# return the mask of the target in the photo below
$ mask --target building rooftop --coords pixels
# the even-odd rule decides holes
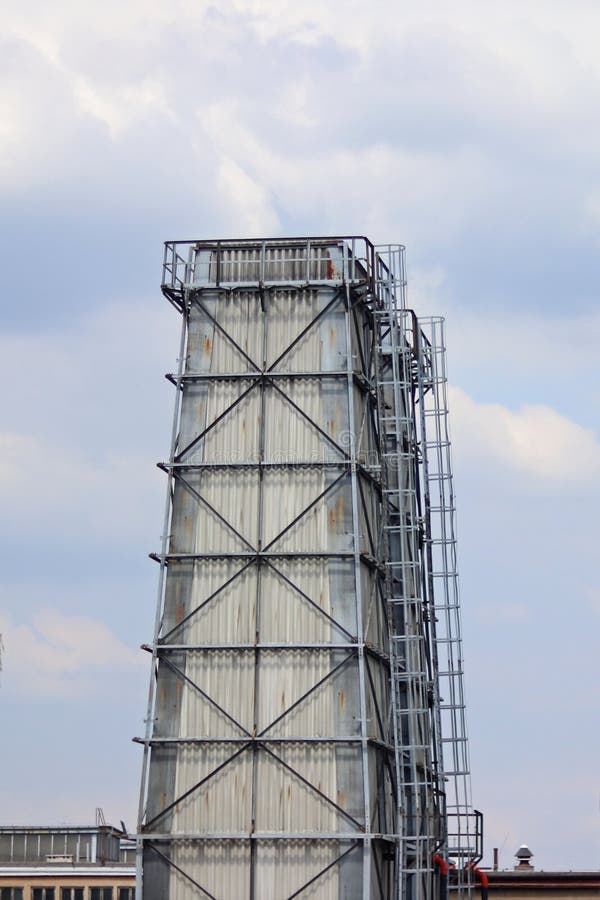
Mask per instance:
[[[65,825],[52,826],[48,825],[0,825],[0,866],[101,866],[112,865],[117,866],[133,862],[132,843],[123,829],[103,823],[102,824],[81,826]]]

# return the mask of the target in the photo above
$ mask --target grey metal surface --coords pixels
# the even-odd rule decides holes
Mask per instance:
[[[364,286],[368,265],[364,241],[362,263],[339,241],[326,247],[191,247],[181,287],[171,298],[182,307],[185,325],[184,368],[174,379],[182,398],[172,455],[166,466],[173,486],[167,528],[169,538],[158,558],[164,574],[156,636],[152,646],[157,678],[151,701],[143,807],[144,897],[177,900],[200,895],[224,898],[289,898],[300,894],[332,900],[387,896],[394,873],[385,845],[394,841],[393,760],[389,716],[389,673],[386,607],[378,536],[379,483],[368,467],[377,441],[373,359],[364,341],[372,332],[370,308],[347,278],[350,264]]]

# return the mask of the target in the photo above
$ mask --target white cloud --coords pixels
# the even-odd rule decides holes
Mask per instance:
[[[444,272],[435,271],[424,274],[425,284],[421,285],[421,275],[417,281],[419,312],[444,312],[447,321],[449,360],[450,367],[467,365],[488,369],[495,368],[509,372],[517,372],[526,388],[533,378],[543,373],[549,389],[551,384],[547,373],[556,369],[556,380],[565,380],[573,374],[580,375],[595,372],[597,367],[597,348],[600,343],[600,313],[593,311],[583,314],[565,311],[550,315],[543,310],[536,314],[525,310],[514,310],[509,308],[510,299],[507,287],[506,308],[481,311],[477,309],[453,308],[444,296]],[[422,295],[426,301],[426,307],[421,306]],[[411,280],[409,290],[412,298],[413,285]]]
[[[464,0],[449,11],[439,4],[397,11],[389,2],[376,2],[374,13],[365,20],[360,4],[281,3],[243,0],[224,8],[197,2],[114,4],[91,2],[79,7],[65,1],[53,5],[52,15],[10,4],[5,24],[12,50],[5,55],[5,180],[25,186],[81,170],[94,180],[99,156],[118,173],[149,165],[155,176],[152,190],[187,202],[191,187],[207,209],[212,209],[211,183],[220,180],[226,200],[239,187],[246,200],[241,209],[247,231],[265,222],[275,229],[282,210],[346,228],[356,222],[384,238],[419,239],[432,227],[451,238],[475,209],[514,218],[512,198],[527,189],[531,210],[548,204],[548,197],[531,176],[555,160],[558,146],[573,160],[600,148],[600,131],[590,114],[598,100],[586,74],[596,57],[581,50],[590,44],[586,16],[572,16],[566,7],[537,7],[535,15],[512,2],[495,11]],[[198,147],[206,165],[201,180],[193,177],[198,157],[188,156],[188,172],[182,173],[178,155],[182,145]],[[211,107],[226,112],[227,127],[220,138],[210,130]],[[581,188],[570,212],[587,222]],[[149,134],[145,153],[131,137],[135,129]],[[107,136],[119,145],[119,156],[102,142]],[[572,135],[585,134],[584,146],[574,146]],[[257,202],[257,224],[250,211]],[[114,191],[122,191],[115,173]],[[557,128],[557,117],[570,126]]]
[[[598,479],[600,472],[600,444],[594,432],[559,414],[547,405],[524,405],[515,412],[498,403],[478,403],[458,387],[450,387],[449,392],[452,415],[452,428],[458,452],[465,458],[476,457],[480,466],[493,461],[525,473],[533,479],[566,485],[575,484],[585,486]]]
[[[75,539],[91,542],[100,538],[118,541],[123,531],[143,535],[150,514],[154,511],[157,515],[155,532],[159,530],[158,521],[160,482],[154,471],[154,461],[149,454],[136,454],[129,449],[104,451],[100,459],[95,459],[79,448],[52,442],[41,436],[0,432],[0,489],[3,495],[4,512],[11,523],[11,536],[28,535],[29,540],[41,539],[45,531],[51,536],[60,535],[63,542]]]
[[[0,630],[3,636],[4,649],[3,660],[3,677],[4,687],[8,693],[43,697],[78,697],[101,690],[102,672],[128,674],[144,663],[143,654],[133,650],[117,638],[102,621],[82,616],[67,615],[57,610],[45,609],[35,613],[29,621],[16,621],[4,616],[0,619]]]
[[[498,182],[487,159],[475,149],[456,147],[443,155],[434,151],[409,149],[386,142],[385,138],[362,141],[355,147],[344,147],[326,138],[294,146],[293,141],[273,139],[272,130],[249,121],[239,101],[212,104],[198,113],[197,119],[206,141],[222,160],[220,178],[225,172],[231,185],[232,212],[234,220],[236,207],[246,202],[244,218],[254,224],[251,209],[262,219],[271,219],[272,228],[279,228],[272,205],[265,211],[267,193],[277,199],[279,206],[305,221],[316,221],[322,233],[367,233],[376,241],[389,241],[391,236],[400,237],[410,229],[414,241],[434,231],[436,241],[445,241],[463,226],[473,208],[481,203],[480,196]],[[323,120],[323,114],[317,104],[309,108]],[[301,112],[300,131],[305,129],[305,112]],[[341,114],[338,108],[331,113],[334,120]]]
[[[138,83],[124,84],[111,89],[95,87],[87,80],[79,77],[74,79],[73,84],[75,95],[83,110],[106,125],[113,140],[117,138],[127,129],[143,125],[144,120],[155,115],[165,119],[165,128],[174,120],[174,114],[168,105],[164,86],[158,82],[151,79],[144,79]]]
[[[151,521],[158,540],[163,481],[154,464],[167,453],[168,428],[174,393],[162,377],[163,371],[175,369],[179,316],[158,296],[155,304],[124,302],[74,321],[68,331],[33,336],[7,335],[0,337],[0,376],[9,382],[19,370],[19,388],[6,396],[0,438],[0,484],[3,496],[5,521],[11,520],[11,535],[44,533],[92,541],[98,538],[121,541],[124,531],[140,536],[146,534]]]
[[[229,157],[224,157],[219,164],[217,176],[217,184],[221,192],[224,202],[232,221],[232,227],[236,229],[236,234],[255,237],[277,233],[280,227],[279,221],[270,201],[267,190],[258,183],[237,163]]]
[[[180,318],[156,290],[153,296],[142,301],[123,298],[89,312],[84,308],[59,329],[33,333],[0,333],[0,375],[10,383],[19,372],[18,390],[7,392],[3,413],[3,429],[25,434],[34,428],[36,435],[61,435],[70,440],[77,438],[77,447],[89,446],[94,426],[113,429],[109,434],[114,449],[118,449],[117,435],[124,423],[129,423],[128,443],[143,447],[148,435],[140,430],[152,413],[159,396],[163,402],[172,393],[162,380],[162,372],[175,368]]]

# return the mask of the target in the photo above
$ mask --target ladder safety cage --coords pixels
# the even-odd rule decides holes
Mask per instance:
[[[434,625],[438,699],[437,707],[440,720],[447,829],[447,855],[456,865],[450,887],[460,892],[470,892],[473,866],[482,857],[482,818],[472,805],[464,681],[462,639],[456,532],[456,506],[453,482],[449,417],[447,364],[444,319],[440,317],[420,318],[419,377],[420,386],[419,409],[420,442],[422,448],[425,507],[427,588],[431,607],[431,618]]]
[[[437,894],[433,856],[441,854],[455,866],[448,887],[460,897],[471,896],[472,866],[482,857],[482,817],[472,809],[463,675],[461,626],[456,553],[455,512],[448,419],[446,354],[443,318],[418,319],[406,306],[406,280],[402,248],[393,260],[387,247],[382,255],[387,262],[388,284],[378,293],[383,303],[379,313],[379,383],[384,493],[384,518],[389,558],[388,599],[390,605],[392,698],[398,780],[398,900],[424,900]]]

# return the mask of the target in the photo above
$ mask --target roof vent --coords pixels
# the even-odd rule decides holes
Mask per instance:
[[[535,868],[531,865],[530,861],[533,856],[532,852],[526,844],[522,844],[517,851],[515,855],[519,863],[514,868],[520,870],[527,869],[531,869]]]

